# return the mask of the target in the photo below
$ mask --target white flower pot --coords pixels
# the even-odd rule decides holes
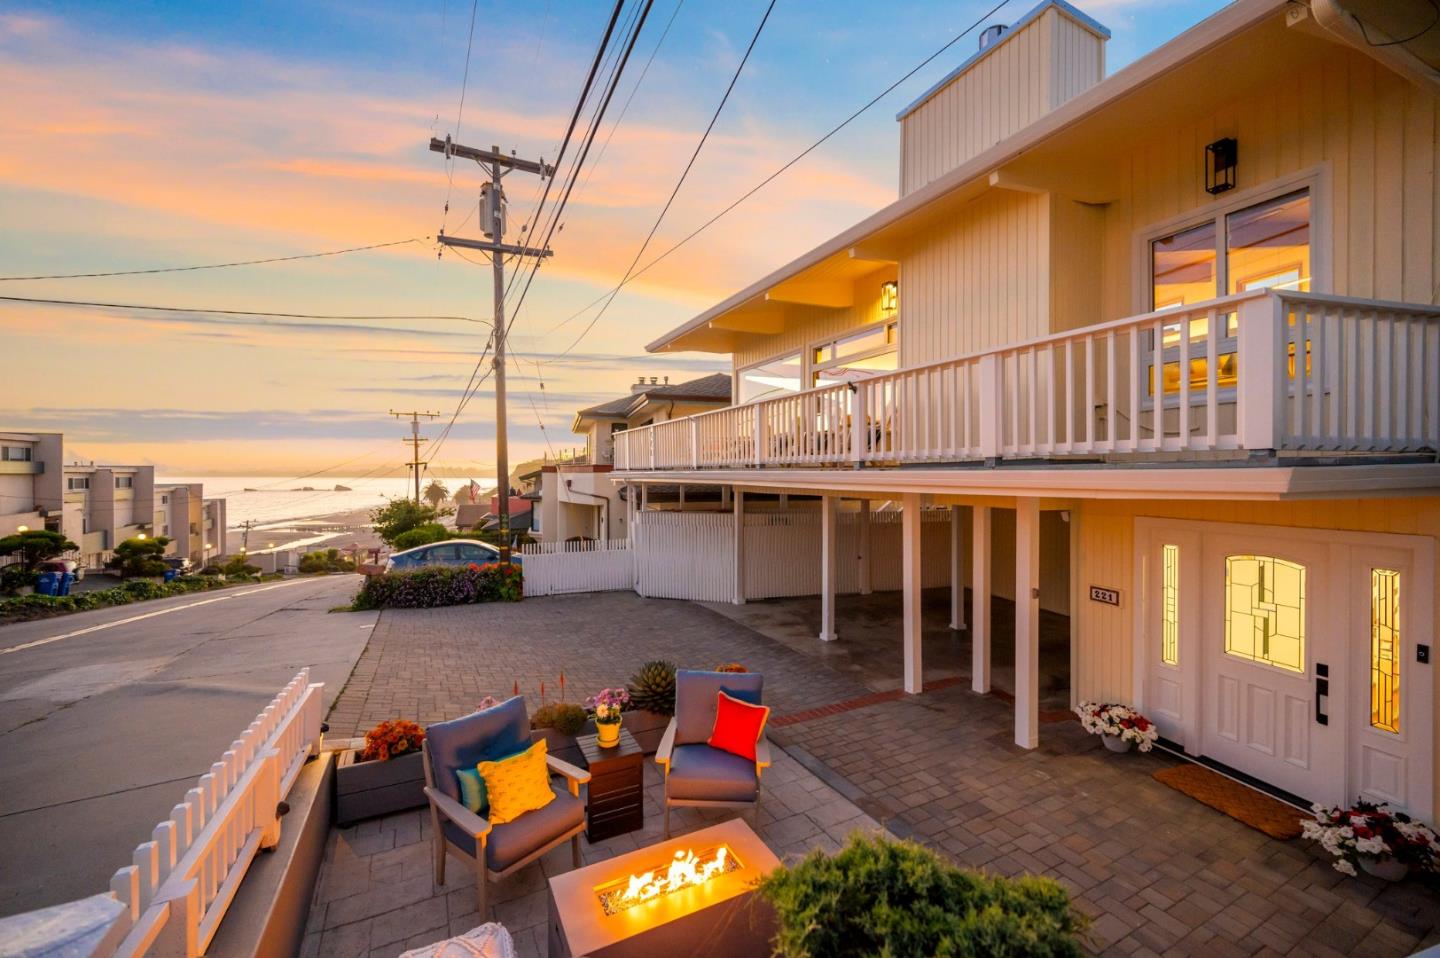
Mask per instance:
[[[1133,741],[1123,739],[1119,736],[1105,735],[1101,734],[1101,738],[1105,747],[1112,752],[1121,753],[1129,752],[1133,747]]]
[[[1389,857],[1380,859],[1364,856],[1360,856],[1359,861],[1361,869],[1369,874],[1388,882],[1397,882],[1404,879],[1408,874],[1410,868],[1407,864]]]

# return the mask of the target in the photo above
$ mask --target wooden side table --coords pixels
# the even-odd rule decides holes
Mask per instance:
[[[577,736],[576,742],[592,777],[587,786],[587,840],[592,843],[642,828],[644,811],[643,771],[644,751],[628,730],[622,729],[618,745],[610,748],[599,748],[596,735]]]

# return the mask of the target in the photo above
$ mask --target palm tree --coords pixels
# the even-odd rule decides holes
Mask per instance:
[[[443,502],[449,497],[449,490],[439,479],[432,479],[423,491],[423,496],[430,504],[432,508],[438,509]]]

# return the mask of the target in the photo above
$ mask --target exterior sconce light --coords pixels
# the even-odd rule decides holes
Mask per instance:
[[[898,281],[887,281],[880,286],[880,305],[881,311],[887,314],[896,312],[898,308]]]
[[[1205,149],[1205,190],[1213,196],[1235,188],[1236,183],[1236,169],[1238,161],[1238,144],[1235,138],[1224,138],[1208,144]]]
[[[29,531],[28,525],[22,525],[17,525],[17,533],[24,533]]]
[[[147,534],[141,532],[137,534],[137,539],[142,540],[147,539]]]

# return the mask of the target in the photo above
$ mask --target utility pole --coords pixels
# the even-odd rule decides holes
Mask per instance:
[[[491,259],[493,276],[494,316],[492,332],[492,366],[495,379],[496,413],[497,494],[501,562],[510,560],[509,495],[505,371],[506,330],[504,304],[504,256],[548,258],[552,251],[504,243],[506,205],[501,179],[510,171],[517,170],[548,178],[554,175],[554,167],[540,161],[521,160],[512,155],[503,155],[497,145],[485,150],[455,144],[448,135],[444,140],[432,137],[429,148],[446,156],[473,160],[489,173],[490,180],[482,189],[480,224],[488,242],[444,236],[443,229],[437,238],[441,244],[486,252]]]
[[[401,441],[412,444],[412,460],[407,464],[414,472],[414,479],[415,501],[418,506],[421,496],[420,490],[421,468],[427,463],[420,459],[419,443],[429,440],[419,435],[419,418],[424,417],[433,419],[439,417],[439,413],[417,411],[401,412],[390,410],[391,415],[398,418],[410,416],[412,425],[412,436]]]
[[[242,531],[242,554],[248,554],[248,538],[250,530],[255,526],[254,520],[247,520],[241,525]]]

